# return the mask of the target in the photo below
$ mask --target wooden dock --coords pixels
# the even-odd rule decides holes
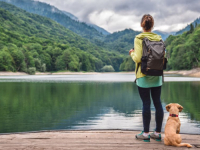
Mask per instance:
[[[163,142],[158,142],[153,140],[149,143],[141,141],[135,140],[135,135],[139,133],[138,131],[132,131],[110,130],[101,130],[99,131],[96,130],[92,131],[51,131],[47,132],[29,133],[20,133],[16,134],[0,135],[0,149],[3,150],[66,150],[123,150],[166,150],[189,149],[184,147],[176,148],[178,147],[165,146]],[[194,148],[189,148],[192,149],[200,149],[200,135],[190,135],[182,134],[182,142],[186,142],[192,144]],[[163,133],[161,137],[164,137]]]

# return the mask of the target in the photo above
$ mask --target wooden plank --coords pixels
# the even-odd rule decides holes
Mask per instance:
[[[38,149],[42,149],[46,150],[51,149],[55,150],[59,149],[60,150],[64,149],[69,150],[73,149],[76,150],[129,150],[129,149],[133,150],[135,149],[140,150],[144,149],[153,150],[162,150],[189,149],[185,147],[180,148],[168,146],[165,146],[163,142],[157,142],[152,139],[150,143],[142,142],[144,141],[139,141],[135,139],[135,135],[139,133],[138,131],[129,131],[113,130],[109,131],[108,129],[104,131],[56,131],[50,132],[28,133],[18,134],[0,135],[0,149],[4,150],[23,149],[31,150],[32,149],[36,150]],[[191,135],[181,134],[184,143],[185,142],[190,143],[195,145],[192,149],[197,149],[200,144],[200,135]],[[164,137],[163,133],[161,137]]]

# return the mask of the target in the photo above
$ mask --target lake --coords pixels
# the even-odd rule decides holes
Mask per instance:
[[[137,88],[134,82],[135,75],[131,74],[116,74],[109,74],[85,75],[61,75],[29,76],[0,76],[0,133],[22,132],[48,130],[79,130],[102,129],[114,129],[137,130],[142,130],[142,103],[139,96]],[[180,119],[182,124],[181,129],[181,133],[200,134],[200,78],[173,76],[169,75],[165,77],[165,82],[162,88],[162,96],[161,96],[163,108],[169,103],[180,103],[184,108],[180,115]],[[151,109],[152,111],[151,130],[154,130],[155,126],[155,118],[154,120],[155,110],[152,103]],[[164,131],[165,124],[169,114],[165,109],[165,113],[162,131]]]

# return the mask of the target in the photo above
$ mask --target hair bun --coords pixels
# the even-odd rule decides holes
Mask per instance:
[[[153,27],[154,23],[154,20],[152,16],[148,14],[149,15],[144,15],[142,18],[141,22],[141,26],[146,30],[148,31],[149,30]]]

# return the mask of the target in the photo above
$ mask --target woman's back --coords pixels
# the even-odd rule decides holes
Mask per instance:
[[[136,36],[134,43],[135,51],[132,53],[131,54],[132,59],[135,61],[136,65],[136,72],[137,72],[136,76],[137,80],[136,79],[136,84],[140,87],[146,88],[153,87],[161,86],[162,84],[162,76],[147,76],[141,72],[141,66],[137,64],[141,63],[142,54],[143,50],[142,45],[143,40],[146,36],[150,41],[160,41],[162,39],[161,36],[156,34],[152,32],[144,32]]]

